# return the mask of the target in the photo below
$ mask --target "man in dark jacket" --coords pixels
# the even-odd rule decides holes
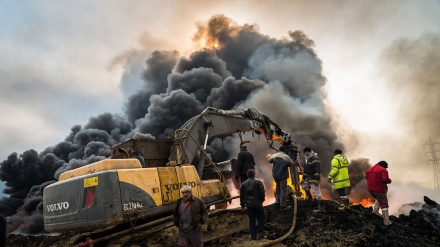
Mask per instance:
[[[307,199],[311,200],[312,196],[310,190],[312,190],[316,200],[318,201],[318,209],[314,212],[325,212],[324,205],[322,200],[322,196],[319,185],[320,183],[320,171],[321,173],[320,165],[320,161],[316,154],[308,146],[303,149],[305,159],[304,170],[302,185],[303,188],[306,193]]]
[[[288,168],[294,164],[293,160],[285,153],[286,147],[282,146],[279,148],[279,152],[274,154],[268,158],[268,162],[273,164],[272,173],[274,180],[276,184],[275,193],[276,201],[280,203],[280,208],[282,211],[291,209],[292,207],[286,203],[287,178],[289,177]]]
[[[263,231],[265,223],[265,216],[264,212],[263,203],[265,200],[265,192],[263,183],[259,180],[255,180],[255,172],[253,169],[249,169],[247,172],[248,179],[241,184],[240,191],[240,204],[243,210],[247,212],[249,220],[249,226],[252,240],[260,239],[264,237]],[[258,220],[258,231],[256,228],[256,220]]]
[[[179,227],[178,240],[178,247],[185,246],[197,247],[202,246],[202,234],[201,227],[204,223],[206,219],[207,212],[206,211],[206,207],[203,200],[199,198],[192,195],[192,188],[189,186],[183,186],[181,189],[182,198],[178,199],[175,206],[173,213],[173,221],[175,226]]]
[[[247,176],[247,172],[250,168],[251,169],[255,170],[255,163],[253,155],[248,151],[246,146],[242,145],[240,148],[240,152],[238,155],[236,162],[237,165],[235,178],[236,178],[237,182],[239,178],[241,184],[248,178]]]
[[[388,190],[387,184],[389,184],[392,182],[389,177],[387,169],[388,165],[386,161],[380,161],[375,165],[367,169],[366,173],[367,187],[371,195],[376,199],[375,204],[373,208],[373,213],[380,216],[379,209],[379,205],[382,210],[382,214],[385,226],[391,225],[392,223],[389,219],[387,192]]]

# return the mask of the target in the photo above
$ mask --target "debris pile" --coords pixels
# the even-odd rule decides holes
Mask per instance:
[[[326,213],[316,213],[312,210],[317,208],[317,201],[298,200],[296,224],[293,233],[280,243],[273,246],[423,246],[438,246],[440,239],[440,205],[425,196],[424,203],[421,210],[413,210],[407,215],[402,214],[398,217],[392,216],[393,225],[387,227],[383,225],[383,220],[379,217],[372,214],[372,207],[366,208],[361,205],[353,205],[350,210],[342,211],[338,210],[339,205],[332,201],[325,201]],[[267,242],[281,237],[289,231],[292,223],[293,211],[280,211],[278,205],[272,204],[265,207],[267,222],[265,229],[267,237],[263,242]],[[43,235],[35,236],[28,236],[8,234],[7,246],[15,247],[22,246],[32,247],[43,246],[63,246],[78,233],[70,232],[54,236]],[[240,233],[210,242],[205,243],[205,246],[256,246],[259,241],[251,241],[249,232],[245,230]],[[163,236],[154,236],[152,238],[163,238]],[[171,235],[178,231],[171,231]],[[174,236],[166,236],[169,238]]]

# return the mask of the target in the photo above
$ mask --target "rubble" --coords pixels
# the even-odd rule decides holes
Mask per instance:
[[[383,220],[372,213],[372,207],[365,208],[361,205],[353,205],[350,210],[342,211],[338,210],[338,203],[331,201],[325,201],[326,213],[316,213],[312,211],[317,208],[317,201],[298,200],[296,224],[293,233],[280,243],[273,246],[360,246],[417,246],[421,247],[438,246],[440,239],[440,205],[428,198],[424,197],[425,202],[419,211],[412,210],[408,215],[401,214],[397,217],[391,216],[394,225],[388,226],[383,226]],[[267,221],[265,229],[267,239],[260,241],[250,240],[250,234],[246,231],[211,242],[205,243],[205,246],[255,246],[262,242],[266,242],[279,238],[288,232],[292,223],[293,211],[280,211],[277,205],[273,204],[265,206]],[[74,237],[76,233],[69,232],[54,236],[42,235],[36,236],[30,235],[26,236],[22,235],[9,234],[7,238],[7,246],[13,247],[18,246],[36,247],[43,246],[65,246],[68,240]]]

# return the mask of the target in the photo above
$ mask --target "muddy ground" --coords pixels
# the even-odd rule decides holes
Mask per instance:
[[[372,207],[365,208],[359,204],[346,211],[339,211],[337,202],[325,201],[326,213],[316,213],[312,211],[317,208],[317,201],[310,201],[298,200],[296,224],[292,234],[281,242],[272,246],[360,246],[439,246],[440,240],[440,205],[426,197],[422,210],[416,211],[412,210],[408,216],[404,215],[390,217],[394,224],[388,227],[384,226],[381,218],[372,214]],[[205,246],[257,246],[283,236],[290,230],[294,210],[281,212],[276,205],[272,204],[265,207],[267,215],[267,223],[265,227],[266,239],[260,241],[251,240],[247,229],[229,236],[205,243]],[[79,233],[69,232],[56,236],[41,235],[37,236],[28,236],[9,234],[7,240],[7,247],[28,247],[71,246],[72,239]],[[153,246],[175,246],[176,232],[175,227],[170,227],[149,237],[152,241],[157,243]],[[212,219],[220,227],[225,217],[235,217],[240,218],[240,216],[224,216]],[[146,241],[139,240],[138,246],[145,246]],[[215,223],[211,222],[207,224],[211,226]],[[207,231],[207,225],[203,231]]]

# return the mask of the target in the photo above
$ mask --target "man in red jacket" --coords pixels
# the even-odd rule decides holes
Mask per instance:
[[[389,219],[387,192],[388,190],[387,184],[391,184],[391,180],[389,177],[387,169],[388,165],[386,161],[380,161],[375,165],[367,169],[366,174],[367,186],[370,193],[376,200],[373,209],[373,214],[379,215],[379,205],[382,210],[382,214],[385,226],[391,225],[392,223]]]

